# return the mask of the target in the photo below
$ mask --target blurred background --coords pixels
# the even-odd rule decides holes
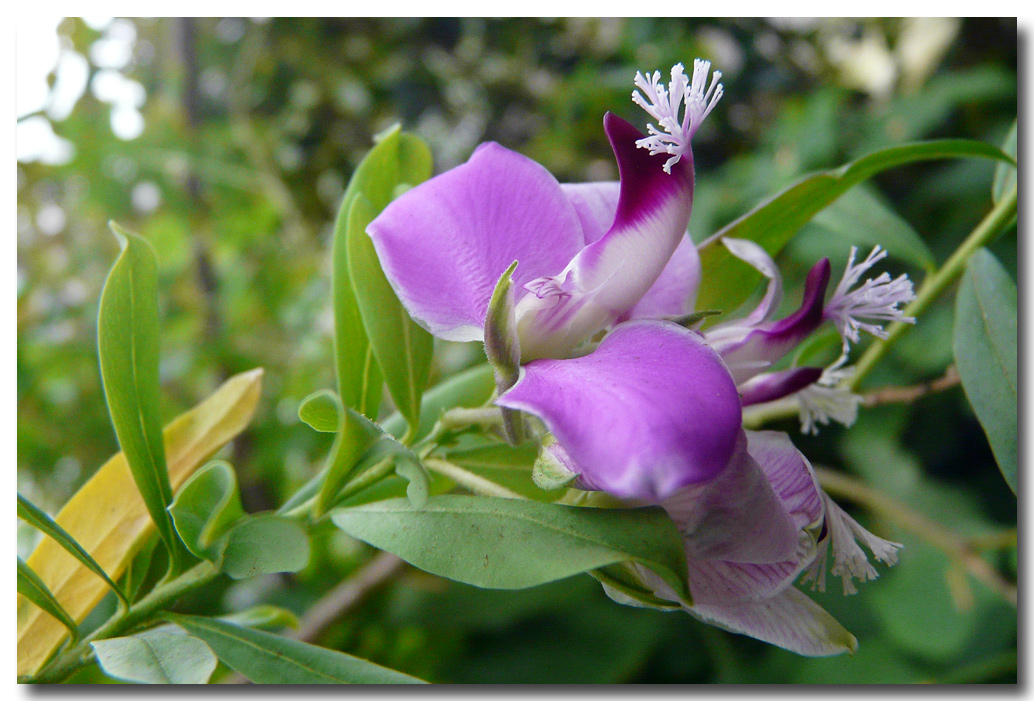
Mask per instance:
[[[263,398],[253,425],[231,450],[249,511],[273,508],[319,468],[330,440],[297,421],[297,403],[310,392],[333,385],[328,243],[333,218],[349,176],[377,133],[397,121],[429,142],[438,172],[463,162],[479,142],[492,139],[536,159],[563,181],[614,179],[617,173],[601,124],[611,110],[645,129],[646,115],[630,101],[633,75],[704,57],[722,71],[726,95],[694,140],[698,188],[689,233],[699,241],[810,170],[834,167],[882,146],[928,137],[973,138],[1001,145],[1017,116],[1017,28],[1015,19],[779,20],[565,19],[543,20],[419,19],[355,20],[19,18],[17,96],[18,490],[53,513],[118,448],[104,403],[97,365],[95,324],[100,290],[118,250],[108,220],[141,233],[156,247],[161,266],[163,412],[169,419],[201,400],[231,373],[265,367]],[[926,529],[856,517],[905,546],[899,565],[853,597],[842,597],[836,579],[818,599],[861,640],[853,658],[810,660],[670,614],[620,607],[585,576],[522,592],[480,591],[407,569],[317,641],[437,682],[693,682],[780,683],[1015,682],[1017,621],[1006,589],[1016,581],[1016,506],[961,389],[957,387],[913,402],[864,410],[856,427],[800,437],[795,421],[779,424],[814,463],[847,471],[905,505]],[[985,161],[952,161],[895,169],[866,185],[852,216],[816,218],[780,256],[791,306],[809,265],[825,254],[842,267],[851,244],[869,245],[871,227],[903,227],[922,239],[941,263],[988,210],[994,166]],[[214,584],[185,607],[212,614],[268,600],[300,613],[370,556],[369,547],[331,531],[317,534],[312,565],[297,575]],[[869,387],[913,384],[942,376],[951,363],[952,295],[945,296],[868,379]],[[1000,573],[999,587],[976,580],[948,546],[974,534],[991,544],[978,556]],[[478,348],[442,344],[431,381],[479,360]],[[1016,235],[1012,230],[991,248],[1016,278]],[[922,279],[922,255],[897,255],[890,267]],[[35,533],[19,531],[19,552],[32,549]]]

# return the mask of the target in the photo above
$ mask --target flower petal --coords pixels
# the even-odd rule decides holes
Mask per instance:
[[[782,299],[783,291],[781,274],[770,255],[758,244],[750,240],[725,237],[720,240],[732,254],[749,264],[769,279],[765,296],[756,308],[745,318],[737,322],[739,326],[754,326],[768,319],[774,314]]]
[[[809,335],[823,322],[823,302],[830,275],[830,265],[828,259],[822,259],[810,270],[806,280],[802,304],[798,311],[783,319],[775,322],[765,322],[752,328],[745,326],[723,326],[707,333],[708,340],[723,357],[738,384],[750,379],[760,370],[777,361]]]
[[[620,181],[605,181],[586,183],[567,183],[560,185],[574,208],[581,224],[586,245],[593,243],[601,238],[610,229],[616,213],[620,194]]]
[[[701,272],[700,258],[696,246],[687,234],[681,241],[656,281],[639,301],[620,319],[678,317],[692,312],[695,306],[696,293],[699,287]]]
[[[528,287],[536,294],[527,296],[517,305],[518,326],[524,360],[545,357],[561,357],[598,330],[610,325],[639,301],[656,281],[684,237],[691,209],[693,188],[692,156],[688,151],[669,176],[663,169],[663,158],[637,148],[634,142],[643,136],[628,122],[608,113],[605,119],[605,128],[616,156],[621,177],[620,194],[612,225],[604,235],[580,251],[559,275],[535,281]]]
[[[715,478],[705,483],[691,484],[663,500],[661,504],[675,522],[683,536],[687,557],[696,560],[720,560],[754,563],[778,563],[790,559],[798,548],[798,529],[755,459],[749,454],[747,437],[741,433],[735,451],[728,464]]]
[[[486,309],[498,278],[514,260],[520,261],[513,278],[519,298],[525,284],[539,277],[558,274],[583,246],[583,236],[576,211],[553,176],[535,161],[493,143],[482,144],[467,162],[416,187],[394,201],[367,227],[387,278],[410,314],[434,335],[453,341],[482,340]]]
[[[810,528],[819,524],[824,514],[822,493],[810,464],[801,452],[795,447],[787,434],[775,431],[746,431],[749,453],[758,463],[772,487],[799,528]]]
[[[495,402],[500,406],[527,411],[540,417],[574,461],[586,486],[622,497],[657,501],[690,484],[712,480],[728,464],[740,434],[741,413],[738,396],[727,371],[717,354],[695,333],[671,323],[656,321],[634,321],[617,326],[591,355],[565,360],[542,359],[523,366],[518,382]]]
[[[686,610],[706,622],[736,633],[741,633],[805,656],[828,656],[857,651],[857,639],[821,607],[797,589],[789,587],[776,596],[759,602],[743,602],[728,604],[695,604]]]
[[[823,368],[813,367],[801,367],[788,370],[757,375],[740,385],[739,389],[743,406],[747,406],[776,400],[799,391],[819,380],[823,373]]]

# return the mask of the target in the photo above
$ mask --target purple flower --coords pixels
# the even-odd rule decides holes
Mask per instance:
[[[874,537],[842,512],[819,488],[809,465],[784,434],[742,430],[742,406],[793,396],[815,403],[808,424],[850,419],[833,387],[848,367],[772,369],[781,358],[826,321],[835,324],[847,340],[857,341],[859,329],[879,334],[875,321],[902,317],[896,306],[911,297],[910,282],[880,277],[851,292],[862,273],[880,258],[877,251],[857,267],[851,262],[831,301],[824,303],[831,272],[828,259],[815,264],[808,276],[800,309],[784,319],[774,319],[782,294],[781,277],[769,254],[752,242],[724,238],[724,246],[770,279],[765,297],[748,316],[699,332],[669,321],[692,311],[700,276],[699,255],[686,233],[695,185],[690,139],[723,93],[717,70],[708,88],[709,62],[696,61],[691,81],[677,64],[666,87],[658,74],[637,76],[633,99],[657,121],[646,137],[618,116],[606,114],[604,127],[617,161],[621,182],[561,185],[538,163],[493,143],[481,145],[467,162],[399,196],[368,228],[388,280],[414,319],[432,333],[449,341],[485,341],[490,302],[500,277],[516,261],[507,313],[493,316],[489,345],[505,348],[509,363],[520,362],[519,373],[501,383],[497,406],[538,416],[550,433],[542,448],[555,480],[576,477],[578,486],[666,508],[684,536],[693,601],[683,601],[655,574],[640,568],[642,583],[702,619],[805,654],[823,656],[855,648],[855,638],[791,584],[802,572],[823,586],[828,551],[833,553],[832,573],[846,580],[876,576],[855,539],[867,544],[877,558],[892,564],[897,545]],[[504,318],[509,334],[500,339],[496,318]]]

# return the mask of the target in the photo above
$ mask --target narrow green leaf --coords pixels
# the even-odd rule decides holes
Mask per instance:
[[[612,565],[591,571],[591,576],[601,583],[605,592],[609,598],[622,605],[663,610],[680,610],[681,606],[676,603],[659,598],[652,592],[646,589],[624,565]]]
[[[132,636],[113,638],[91,642],[100,666],[110,676],[127,681],[144,684],[206,684],[219,662],[207,644],[197,638],[179,633],[163,631],[149,631]]]
[[[156,255],[146,240],[113,224],[112,228],[123,249],[110,271],[101,296],[98,324],[98,343],[103,387],[116,435],[147,509],[171,552],[181,552],[171,518],[166,509],[172,500],[160,414],[159,377],[159,327]]]
[[[407,420],[411,432],[415,432],[419,425],[421,396],[428,380],[434,339],[427,331],[416,324],[402,306],[381,269],[377,255],[366,229],[377,213],[366,196],[360,194],[356,198],[349,213],[348,236],[348,266],[365,329],[378,364],[382,371],[389,392],[398,410]]]
[[[510,388],[518,379],[521,355],[517,331],[512,276],[519,262],[515,261],[500,275],[489,302],[485,326],[485,339],[484,346],[487,357],[495,372],[497,386],[500,393]],[[520,412],[505,408],[502,409],[504,432],[508,442],[514,446],[524,441],[525,430]]]
[[[100,566],[78,542],[46,513],[19,493],[18,497],[18,516],[54,540],[70,554],[77,559],[86,567],[100,577],[115,593],[123,603],[128,606],[128,601],[125,594]]]
[[[421,680],[343,653],[213,619],[173,614],[166,614],[168,619],[207,643],[224,663],[254,683],[265,684],[405,684],[422,683]]]
[[[500,498],[444,495],[430,498],[423,509],[416,509],[406,500],[391,500],[331,511],[332,522],[351,536],[394,554],[428,572],[484,588],[521,589],[564,578],[618,562],[637,561],[656,571],[677,591],[688,597],[685,556],[680,537],[671,519],[660,508],[618,509],[589,508]]]
[[[240,497],[236,475],[230,464],[220,460],[207,464],[190,477],[180,490],[169,509],[178,533],[189,550],[198,557],[216,561],[219,555],[219,541],[232,525],[245,516]]]
[[[964,390],[984,430],[1006,482],[1015,493],[1017,488],[1017,412],[1018,392],[1017,369],[1017,290],[1015,284],[995,257],[985,249],[979,249],[969,261],[957,294],[954,345],[956,363]]]
[[[300,622],[294,613],[281,607],[268,604],[260,604],[239,612],[218,617],[219,620],[235,625],[266,630],[275,630],[285,628],[297,629]]]
[[[1011,189],[1016,187],[1017,179],[1017,169],[1015,164],[999,163],[996,167],[992,188],[993,203],[997,204]],[[1014,123],[1002,147],[1003,151],[1015,159],[1017,155],[1017,122]]]
[[[17,590],[20,595],[31,601],[44,611],[63,624],[68,630],[74,643],[79,640],[79,631],[75,622],[60,604],[49,589],[36,573],[19,557],[17,575]]]
[[[348,262],[349,253],[347,244],[348,218],[354,201],[361,193],[372,205],[375,216],[400,192],[400,185],[413,186],[429,178],[433,167],[430,151],[417,136],[401,133],[400,126],[396,125],[375,137],[376,144],[363,159],[354,172],[344,194],[335,225],[332,246],[332,288],[335,322],[335,355],[338,383],[338,393],[343,403],[372,419],[376,419],[381,397],[383,379],[369,342],[354,289]]]
[[[221,570],[233,579],[245,579],[261,573],[294,572],[301,570],[308,564],[310,552],[309,536],[298,522],[288,518],[272,515],[263,515],[248,518],[231,529],[227,534],[220,564]]]
[[[318,408],[322,422],[333,414],[336,420],[336,437],[329,453],[324,471],[325,475],[316,505],[315,515],[320,516],[328,509],[335,497],[354,470],[361,457],[383,433],[382,429],[364,416],[347,407],[343,407],[337,395],[327,389],[309,396],[303,405]]]
[[[878,150],[839,168],[809,175],[723,228],[700,245],[701,264],[704,274],[697,298],[697,307],[732,309],[744,302],[761,279],[760,275],[717,243],[723,237],[747,239],[757,243],[774,257],[802,226],[853,186],[887,169],[916,162],[948,158],[986,158],[1013,164],[1013,159],[998,148],[981,142],[969,140],[939,140],[900,145]]]

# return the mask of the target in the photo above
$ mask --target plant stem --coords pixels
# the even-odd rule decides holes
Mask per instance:
[[[59,654],[37,675],[30,680],[34,683],[59,683],[76,671],[90,662],[92,658],[92,649],[89,642],[118,636],[135,626],[146,621],[151,615],[168,605],[185,593],[211,581],[219,574],[219,570],[210,562],[205,561],[196,565],[179,576],[160,586],[138,602],[128,611],[113,617],[78,644]]]
[[[1017,211],[1017,192],[1015,186],[984,218],[953,254],[936,272],[925,279],[915,298],[903,311],[905,316],[918,318],[962,274],[969,259],[975,252],[988,243],[1012,221]],[[855,372],[846,382],[846,388],[855,390],[895,342],[909,330],[912,325],[900,322],[895,322],[888,327],[886,338],[877,340],[865,350],[855,367]]]
[[[435,458],[427,458],[423,461],[427,468],[445,476],[462,486],[479,495],[512,499],[526,499],[523,496],[491,481],[444,460]]]

